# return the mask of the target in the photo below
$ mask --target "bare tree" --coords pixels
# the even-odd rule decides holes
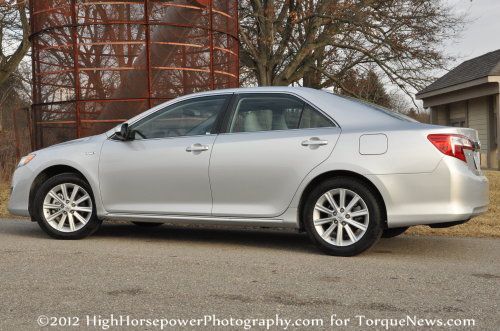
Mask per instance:
[[[351,69],[345,74],[339,82],[338,86],[335,87],[336,92],[347,95],[360,98],[361,99],[384,107],[391,108],[392,106],[392,98],[386,90],[382,81],[379,76],[374,70],[370,69],[366,72],[359,72],[355,69]]]
[[[455,35],[463,26],[464,18],[454,15],[452,10],[444,5],[442,0],[240,0],[240,37],[242,45],[241,60],[246,78],[255,80],[259,85],[287,85],[298,82],[310,87],[321,88],[342,85],[343,79],[350,70],[366,70],[374,66],[377,71],[407,94],[411,95],[413,91],[426,85],[431,79],[433,70],[443,67],[448,59],[439,48],[442,41]]]
[[[4,130],[4,124],[6,120],[7,107],[6,102],[11,101],[20,97],[23,98],[24,89],[29,87],[29,85],[23,84],[23,79],[16,75],[20,65],[30,48],[29,36],[30,30],[27,14],[26,1],[17,0],[13,1],[0,0],[0,132]]]
[[[29,34],[30,36],[30,27],[27,12],[26,0],[0,0],[0,87],[5,84],[11,75],[15,72],[19,65],[30,49]]]

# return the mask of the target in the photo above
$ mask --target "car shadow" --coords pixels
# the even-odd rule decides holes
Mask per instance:
[[[253,227],[209,226],[193,225],[175,225],[165,224],[159,227],[151,228],[142,228],[130,223],[122,222],[118,224],[105,223],[94,236],[104,238],[125,238],[149,242],[159,242],[167,240],[171,242],[195,244],[195,243],[206,244],[255,247],[265,249],[290,251],[314,254],[322,254],[321,252],[305,233],[299,233],[292,229],[257,228]],[[360,255],[360,257],[401,258],[414,257],[431,258],[458,259],[471,255],[469,243],[460,238],[424,236],[403,235],[396,238],[382,239],[368,251]]]
[[[99,238],[126,238],[150,242],[163,241],[189,243],[209,243],[240,246],[246,246],[293,251],[297,251],[307,253],[318,253],[318,250],[305,233],[299,233],[296,231],[288,229],[278,229],[247,227],[243,228],[238,228],[226,226],[207,226],[185,225],[187,226],[165,224],[161,226],[148,228],[140,227],[130,223],[107,223],[105,222],[97,232],[92,236]]]
[[[120,239],[139,242],[156,243],[168,242],[173,243],[206,244],[255,247],[265,249],[299,252],[309,254],[321,254],[320,250],[311,241],[305,233],[299,233],[290,229],[280,229],[245,227],[182,225],[175,225],[165,224],[159,227],[143,228],[127,222],[105,222],[98,231],[86,240],[98,240],[104,238],[113,240]],[[458,260],[473,256],[477,247],[472,238],[461,238],[426,236],[403,235],[396,238],[382,239],[370,250],[360,255],[360,257],[401,258],[415,257],[430,258],[440,258],[448,260]],[[44,233],[36,224],[23,219],[14,221],[0,222],[0,234],[7,234],[12,236],[29,237],[34,239],[53,240]]]
[[[403,260],[409,258],[416,258],[420,261],[441,261],[441,263],[449,262],[458,263],[464,263],[464,261],[472,261],[476,260],[478,255],[482,254],[484,247],[481,241],[489,241],[489,244],[495,245],[494,241],[488,238],[476,238],[460,237],[438,236],[414,235],[402,235],[394,238],[382,239],[367,253]]]

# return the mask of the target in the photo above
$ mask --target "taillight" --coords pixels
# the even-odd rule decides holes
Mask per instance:
[[[427,138],[436,148],[446,155],[454,157],[466,162],[465,150],[469,150],[473,151],[475,147],[473,142],[465,136],[457,134],[430,134]]]

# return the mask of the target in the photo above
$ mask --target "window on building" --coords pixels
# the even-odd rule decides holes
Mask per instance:
[[[461,118],[457,119],[451,119],[450,122],[451,126],[454,127],[466,127],[466,122],[465,118]]]

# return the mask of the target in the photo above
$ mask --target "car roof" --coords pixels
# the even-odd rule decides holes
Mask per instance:
[[[331,116],[343,129],[358,129],[379,128],[381,129],[398,127],[405,128],[414,126],[415,121],[405,116],[371,103],[365,102],[354,98],[342,96],[328,91],[304,87],[273,86],[267,87],[253,87],[226,89],[196,93],[196,95],[215,95],[229,93],[282,93],[293,94],[303,98],[309,103]]]
[[[407,129],[415,124],[403,116],[377,106],[363,102],[357,99],[344,97],[327,91],[303,87],[275,86],[268,87],[253,87],[222,89],[209,91],[199,92],[178,97],[178,98],[168,101],[138,115],[126,122],[132,123],[170,104],[180,101],[196,97],[226,94],[243,93],[283,93],[292,94],[300,97],[305,100],[331,117],[344,130],[378,130],[397,128]]]

